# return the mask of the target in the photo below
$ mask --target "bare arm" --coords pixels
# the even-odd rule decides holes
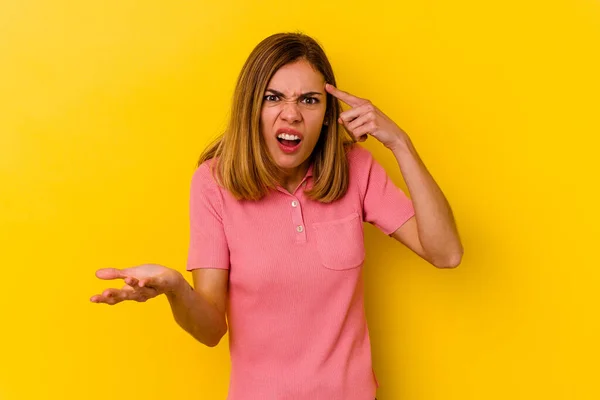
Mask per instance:
[[[365,141],[370,134],[392,151],[398,163],[414,204],[416,217],[411,219],[390,236],[400,241],[420,256],[437,267],[441,268],[458,266],[462,259],[463,249],[450,206],[441,190],[421,160],[408,135],[392,120],[368,100],[357,97],[327,84],[325,89],[334,96],[351,106],[351,109],[340,114],[338,121],[359,141]]]
[[[144,264],[135,267],[122,269],[110,268],[99,269],[96,273],[97,278],[106,280],[121,279],[126,283],[121,289],[109,288],[98,294],[91,297],[92,302],[114,305],[126,300],[144,302],[161,294],[165,294],[169,301],[176,322],[196,339],[202,343],[211,347],[216,346],[227,331],[226,319],[225,315],[228,283],[228,271],[223,269],[198,269],[193,271],[194,289],[184,278],[180,272],[157,264]]]
[[[210,347],[216,346],[227,331],[226,314],[227,287],[228,281],[228,271],[221,269],[198,269],[193,271],[194,288],[179,274],[174,290],[166,293],[176,322],[196,339],[202,343]]]
[[[442,191],[426,168],[410,140],[400,141],[397,146],[391,148],[397,160],[413,201],[416,215],[394,232],[391,236],[404,244],[420,256],[439,268],[451,268],[460,265],[463,253],[463,249],[450,206]]]

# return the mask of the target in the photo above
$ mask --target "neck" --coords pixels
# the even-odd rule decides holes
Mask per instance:
[[[297,167],[289,169],[280,169],[279,184],[284,188],[291,192],[296,189],[306,174],[311,161],[307,160]]]

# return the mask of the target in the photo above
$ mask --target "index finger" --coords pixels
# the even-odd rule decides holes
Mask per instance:
[[[343,91],[328,83],[326,85],[326,90],[334,96],[349,105],[355,107],[361,105],[364,100],[360,98]]]

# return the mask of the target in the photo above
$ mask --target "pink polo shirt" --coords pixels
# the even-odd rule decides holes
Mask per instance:
[[[310,200],[302,191],[312,185],[312,166],[293,194],[280,187],[259,201],[238,201],[225,189],[217,185],[208,169],[213,160],[203,163],[193,175],[191,186],[191,233],[187,269],[214,268],[229,270],[229,299],[227,312],[231,366],[228,400],[373,400],[378,386],[372,366],[370,341],[364,307],[363,266],[365,251],[363,236],[363,222],[372,223],[388,236],[415,214],[412,202],[390,179],[382,167],[364,147],[354,143],[348,153],[350,178],[348,191],[341,200],[328,204]]]

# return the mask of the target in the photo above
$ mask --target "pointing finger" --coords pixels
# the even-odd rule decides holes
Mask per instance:
[[[350,106],[355,107],[361,105],[365,100],[355,96],[354,96],[344,91],[338,89],[330,84],[326,84],[326,90],[335,97],[341,100]]]

